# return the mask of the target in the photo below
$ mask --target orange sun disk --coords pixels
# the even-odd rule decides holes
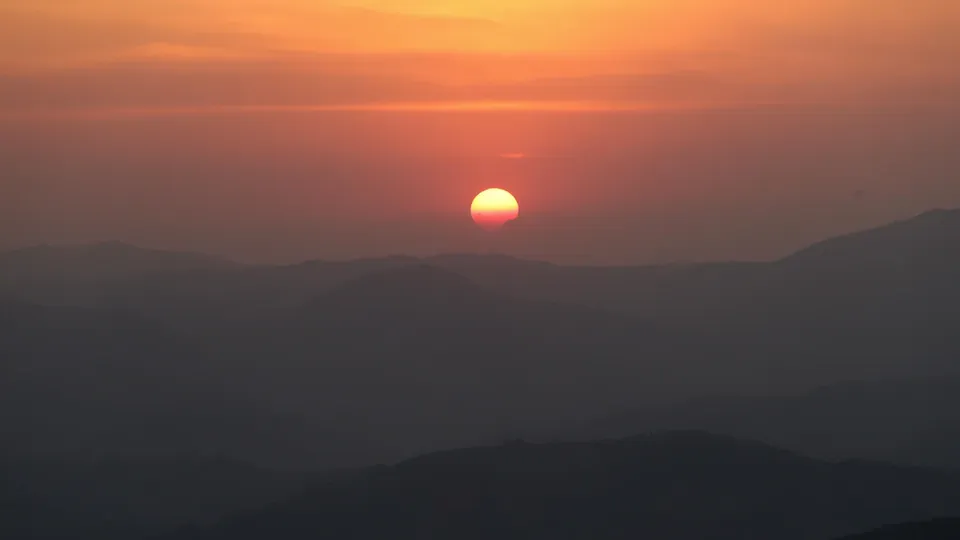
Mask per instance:
[[[475,197],[471,206],[471,214],[476,224],[487,231],[494,231],[499,229],[506,223],[517,218],[519,214],[519,206],[514,196],[504,189],[494,188],[482,192]]]

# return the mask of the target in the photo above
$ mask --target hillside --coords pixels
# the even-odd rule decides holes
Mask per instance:
[[[253,510],[284,499],[302,490],[308,480],[307,475],[261,469],[246,464],[211,458],[102,458],[72,459],[35,457],[28,459],[7,460],[0,464],[0,473],[4,479],[0,494],[5,510],[0,518],[0,531],[7,531],[3,538],[57,540],[96,538],[104,540],[152,537],[188,525],[211,524],[231,514]]]
[[[242,459],[285,461],[295,455],[299,464],[314,466],[361,465],[447,447],[474,445],[520,436],[561,433],[598,417],[708,395],[795,395],[836,382],[940,377],[959,373],[960,286],[954,277],[960,270],[949,241],[960,229],[956,211],[943,211],[822,243],[783,261],[632,268],[567,267],[494,256],[445,255],[424,260],[402,257],[341,262],[314,262],[282,267],[237,266],[214,259],[111,245],[82,248],[37,248],[38,253],[56,254],[56,271],[31,274],[31,287],[0,283],[0,306],[0,344],[8,425],[18,448],[95,444],[134,452],[159,446],[168,451],[227,448]],[[736,424],[735,419],[776,423],[778,403],[745,404],[747,411],[716,422],[681,416],[640,422],[617,434],[652,428],[692,427],[731,432],[830,457],[869,457],[938,464],[955,449],[956,434],[928,424],[911,449],[898,443],[918,418],[945,419],[928,408],[903,421],[891,410],[841,400],[830,413],[782,412],[815,432],[814,438]],[[900,429],[902,434],[882,439],[831,437],[846,411],[866,411],[869,424]],[[25,255],[22,251],[0,257],[0,276],[15,274]],[[846,447],[823,449],[816,432]]]
[[[0,327],[4,393],[11,446],[24,452],[60,452],[93,446],[111,452],[216,450],[244,459],[282,463],[292,459],[304,467],[330,467],[396,459],[434,449],[490,442],[546,426],[556,427],[680,392],[695,396],[699,381],[685,381],[684,365],[706,374],[732,368],[716,361],[716,349],[698,338],[621,315],[579,307],[512,298],[483,288],[452,272],[428,266],[409,266],[356,278],[299,306],[235,324],[186,332],[130,312],[6,303],[22,313]]]
[[[578,434],[585,438],[616,436],[657,429],[697,429],[743,437],[829,459],[870,459],[918,465],[960,468],[960,380],[953,378],[871,381],[839,383],[796,395],[701,398],[671,406],[623,412],[588,423]]]
[[[269,373],[255,367],[257,387],[273,386],[274,403],[289,411],[308,409],[349,431],[351,419],[361,418],[369,433],[391,433],[382,443],[395,445],[389,459],[438,448],[477,444],[523,434],[538,426],[562,426],[601,411],[618,410],[631,403],[666,398],[677,392],[695,393],[700,381],[687,381],[682,365],[720,377],[717,349],[696,335],[666,329],[626,316],[587,308],[514,298],[479,286],[455,273],[427,265],[419,265],[363,276],[314,299],[288,315],[248,329],[237,358],[274,357]]]
[[[290,501],[176,538],[199,540],[282,538],[341,538],[586,539],[655,538],[666,540],[757,539],[800,540],[832,537],[877,526],[892,520],[906,521],[960,513],[960,475],[881,465],[833,464],[808,459],[759,444],[695,432],[671,432],[607,441],[540,445],[517,442],[495,447],[466,449],[431,454],[395,465],[370,468],[357,477],[316,485],[309,492]]]
[[[925,522],[910,523],[886,526],[871,532],[845,537],[840,540],[954,540],[960,537],[960,519],[939,519]]]

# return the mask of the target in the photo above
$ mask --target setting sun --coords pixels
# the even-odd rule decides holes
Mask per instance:
[[[494,188],[482,192],[475,197],[471,206],[471,214],[475,222],[482,228],[488,231],[498,230],[506,223],[517,218],[519,214],[519,208],[516,198],[506,190]]]

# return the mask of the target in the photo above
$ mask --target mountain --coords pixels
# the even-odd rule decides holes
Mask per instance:
[[[309,466],[357,465],[394,459],[435,449],[561,432],[601,416],[709,395],[794,395],[841,381],[936,377],[958,374],[960,289],[954,277],[960,270],[948,242],[960,229],[957,211],[940,211],[889,226],[828,241],[780,261],[628,268],[567,267],[496,256],[445,255],[426,259],[399,257],[343,262],[312,262],[289,266],[241,266],[197,256],[147,252],[121,244],[74,249],[38,248],[38,253],[59,253],[55,270],[33,273],[30,284],[0,279],[0,294],[21,299],[0,302],[0,390],[12,439],[22,448],[103,444],[115,449],[224,450],[256,462],[292,459]],[[772,429],[741,429],[734,423],[645,422],[631,428],[703,427],[750,436],[823,455],[862,455],[860,441],[876,441],[873,457],[944,464],[956,435],[929,423],[946,415],[927,415],[929,428],[911,449],[895,448],[904,435],[837,437],[837,449]],[[15,275],[22,253],[0,257],[0,276]],[[858,407],[855,398],[836,407]],[[125,258],[142,262],[109,264]]]
[[[892,525],[886,526],[872,532],[845,537],[841,540],[954,540],[960,537],[960,519],[938,519],[932,521]]]
[[[300,455],[296,448],[316,442],[313,430],[296,415],[279,415],[265,402],[240,394],[228,362],[213,360],[223,345],[177,332],[147,318],[128,312],[86,308],[38,306],[8,300],[0,302],[0,438],[3,452],[14,456],[75,455],[98,455],[105,454],[157,456],[228,451],[235,457],[263,460],[276,455],[280,447],[288,457]],[[313,449],[310,456],[323,454]]]
[[[787,257],[783,262],[797,265],[804,264],[809,267],[830,268],[838,272],[849,268],[849,264],[868,264],[879,268],[916,266],[920,263],[933,264],[960,264],[960,253],[955,249],[960,241],[960,210],[937,209],[921,214],[913,218],[896,222],[876,228],[825,240]]]
[[[788,293],[781,286],[807,283],[825,294],[835,292],[821,287],[837,285],[839,279],[860,278],[852,283],[862,289],[893,285],[897,279],[906,289],[892,288],[891,294],[910,294],[933,278],[948,278],[960,261],[955,247],[960,239],[960,210],[934,210],[914,218],[821,242],[781,260],[767,263],[715,263],[635,267],[577,267],[522,260],[500,255],[442,255],[420,259],[409,257],[392,257],[341,262],[316,261],[287,266],[245,266],[237,273],[239,265],[205,255],[148,250],[119,243],[66,247],[38,246],[0,254],[0,284],[11,285],[10,276],[28,277],[35,282],[94,280],[102,283],[121,278],[141,277],[152,286],[169,288],[185,282],[172,283],[163,275],[195,271],[224,272],[225,284],[206,283],[221,294],[266,293],[268,288],[297,295],[301,300],[331,289],[360,276],[409,265],[427,264],[459,273],[474,282],[511,295],[636,312],[650,316],[693,317],[696,310],[728,310],[756,302],[742,293]],[[938,286],[952,285],[942,280],[933,281]],[[874,274],[884,276],[884,280],[873,279]]]
[[[784,381],[795,381],[797,389],[851,379],[934,375],[959,372],[955,359],[960,353],[960,339],[953,330],[960,324],[960,257],[956,248],[960,232],[960,210],[930,212],[901,222],[823,242],[784,259],[768,263],[726,263],[636,268],[581,268],[505,263],[482,265],[455,258],[450,266],[482,285],[523,296],[575,303],[640,315],[665,325],[689,329],[734,343],[758,357],[756,374],[762,374],[766,389]]]
[[[895,354],[913,354],[914,360],[952,366],[959,349],[953,330],[960,322],[960,284],[955,277],[960,269],[960,210],[928,212],[913,219],[823,242],[776,263],[775,269],[780,278],[777,291],[768,293],[772,299],[765,304],[784,321],[812,326],[817,331],[836,329],[873,346],[866,348],[882,357],[883,349],[892,349]]]
[[[429,261],[458,272],[481,284],[512,293],[599,307],[629,310],[646,315],[688,319],[704,309],[711,317],[718,310],[733,314],[765,300],[762,296],[750,298],[750,294],[773,295],[794,301],[800,300],[787,286],[807,285],[802,292],[816,291],[815,297],[830,300],[842,299],[853,291],[834,289],[840,284],[874,291],[907,296],[918,291],[917,287],[946,287],[955,294],[958,286],[949,278],[960,264],[960,253],[956,248],[960,239],[960,213],[960,209],[931,211],[912,218],[864,231],[826,240],[778,261],[759,263],[716,263],[631,267],[581,267],[534,263],[498,256],[440,256]],[[868,298],[867,294],[856,294],[857,299]]]
[[[870,459],[916,465],[960,468],[960,380],[951,378],[850,382],[831,385],[801,394],[778,396],[699,398],[682,404],[625,412],[593,422],[579,432],[580,437],[587,439],[662,429],[698,429],[752,439],[803,453],[828,459]]]
[[[138,272],[139,278],[117,279],[112,253],[137,251],[125,245],[89,246],[79,250],[106,272],[94,273],[86,263],[67,260],[53,265],[58,272],[33,275],[28,299],[42,303],[51,297],[70,297],[86,306],[119,307],[161,317],[169,324],[206,324],[288,309],[362,276],[424,263],[455,272],[482,286],[510,296],[632,313],[665,324],[716,334],[735,341],[753,341],[769,355],[790,355],[796,348],[807,364],[791,368],[790,377],[806,377],[808,386],[831,381],[817,380],[822,365],[810,370],[810,356],[830,352],[822,363],[843,366],[856,357],[866,362],[848,366],[846,378],[856,378],[865,370],[891,375],[902,367],[903,356],[921,349],[927,370],[942,369],[960,349],[949,330],[959,321],[960,284],[952,278],[960,265],[954,246],[960,234],[960,210],[939,210],[878,228],[827,240],[779,261],[764,263],[717,263],[637,267],[577,267],[525,261],[503,256],[445,255],[422,259],[394,257],[343,262],[312,262],[289,266],[222,267],[186,254],[194,271]],[[1,278],[23,266],[7,261],[23,259],[23,252],[0,256],[0,292],[25,288]],[[65,285],[63,275],[98,275],[96,285]],[[33,248],[38,252],[73,253],[73,248]]]
[[[628,403],[646,402],[684,391],[696,394],[697,382],[686,381],[685,368],[696,369],[707,375],[720,372],[715,349],[694,335],[663,328],[627,316],[580,307],[514,298],[479,286],[457,274],[429,265],[412,265],[360,277],[318,297],[284,317],[246,329],[248,339],[234,357],[273,358],[269,372],[257,370],[256,385],[274,385],[275,402],[288,410],[309,410],[346,430],[361,424],[369,433],[390,433],[396,449],[375,459],[410,455],[432,449],[481,443],[525,433],[535,427],[578,421],[593,412],[616,410]]]
[[[960,513],[960,475],[929,470],[857,463],[833,464],[809,459],[756,443],[695,432],[667,432],[618,440],[540,445],[515,442],[496,447],[471,448],[427,455],[392,466],[377,466],[335,481],[319,483],[297,498],[199,530],[172,537],[195,540],[281,538],[365,538],[561,539],[656,538],[664,540],[757,539],[799,540],[834,537],[896,521],[919,520]]]
[[[182,457],[166,459],[103,458],[80,460],[36,458],[6,461],[0,465],[4,487],[1,495],[5,509],[14,508],[20,511],[6,512],[0,519],[0,531],[7,531],[3,538],[67,539],[98,538],[104,539],[143,538],[174,530],[187,525],[212,524],[228,515],[260,508],[298,493],[308,482],[308,475],[267,470],[223,459]]]
[[[686,380],[685,369],[695,369],[706,376],[732,370],[731,365],[716,361],[715,347],[694,337],[621,315],[579,307],[512,298],[478,286],[455,273],[420,264],[362,276],[291,309],[280,309],[232,324],[188,332],[128,311],[0,303],[0,323],[0,366],[7,375],[0,385],[7,420],[3,433],[20,453],[68,452],[91,448],[98,452],[161,455],[182,452],[215,451],[272,465],[291,461],[305,467],[329,467],[392,460],[434,449],[491,442],[548,426],[552,428],[683,392],[693,396],[704,388]]]

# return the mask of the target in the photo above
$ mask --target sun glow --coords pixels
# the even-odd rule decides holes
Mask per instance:
[[[499,188],[492,188],[481,193],[476,196],[471,206],[471,214],[475,222],[482,228],[488,231],[494,231],[500,229],[504,224],[517,218],[519,214],[519,206],[515,197],[507,191]]]

